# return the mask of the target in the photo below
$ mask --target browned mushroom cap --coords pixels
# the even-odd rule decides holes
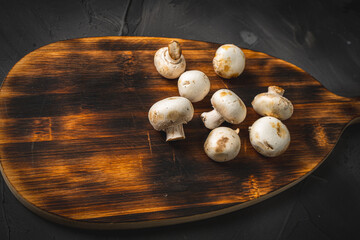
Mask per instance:
[[[233,91],[226,89],[221,89],[216,92],[212,96],[211,100],[214,110],[207,112],[202,113],[201,117],[206,127],[210,129],[214,129],[220,125],[225,121],[226,121],[232,124],[238,124],[244,121],[247,113],[247,110],[245,105],[238,95],[236,95]]]
[[[170,79],[174,79],[179,77],[185,70],[186,66],[185,58],[184,57],[181,53],[181,49],[180,44],[176,41],[171,41],[167,47],[160,48],[155,54],[154,59],[154,64],[159,74],[166,78]]]
[[[271,116],[277,118],[281,120],[285,120],[291,117],[293,113],[293,106],[291,102],[287,98],[283,97],[284,91],[281,87],[275,86],[268,86],[268,92],[264,93],[261,93],[256,96],[252,102],[252,106],[257,113],[262,116]]]
[[[241,144],[240,138],[238,134],[239,132],[239,128],[235,131],[229,128],[225,127],[219,127],[212,130],[208,136],[205,142],[204,147],[205,152],[208,156],[210,158],[215,161],[219,162],[223,162],[231,160],[235,158],[238,154],[240,150]]]
[[[217,74],[221,77],[229,79],[232,78],[238,77],[243,71],[245,67],[245,56],[242,50],[238,47],[232,44],[227,44],[220,46],[217,50],[215,56],[213,60],[213,66],[216,73]]]
[[[172,141],[176,140],[185,139],[185,133],[184,135],[183,125],[190,121],[193,117],[194,109],[191,103],[188,99],[181,97],[171,97],[164,99],[157,102],[150,108],[148,115],[149,120],[154,129],[158,131],[166,131],[166,141]]]
[[[288,147],[290,143],[290,134],[287,128],[281,121],[276,118],[272,117],[263,117],[254,122],[254,124],[249,128],[250,132],[250,141],[255,150],[261,154],[268,157],[274,157],[278,156],[284,152],[285,152]]]
[[[208,93],[210,89],[210,82],[208,78],[203,72],[196,70],[185,71],[179,78],[178,83],[178,88],[180,96],[184,97],[188,99],[192,102],[198,102],[202,100]]]

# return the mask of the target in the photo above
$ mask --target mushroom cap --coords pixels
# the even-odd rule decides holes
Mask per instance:
[[[245,55],[242,50],[238,47],[232,44],[227,44],[220,46],[217,50],[215,56],[213,60],[213,66],[216,73],[221,77],[228,79],[238,77],[243,71],[245,67]]]
[[[288,147],[290,143],[290,134],[287,128],[281,121],[276,118],[266,116],[268,117],[263,117],[254,122],[254,123],[250,128],[250,141],[255,150],[261,154],[268,157],[273,157],[278,156],[284,152],[285,152]]]
[[[155,54],[154,59],[154,64],[159,74],[166,78],[170,79],[174,79],[179,77],[185,70],[186,66],[186,62],[184,57],[182,54],[179,59],[175,60],[171,58],[168,51],[168,47],[163,47],[158,50]]]
[[[159,101],[154,104],[150,109],[148,114],[148,118],[150,122],[154,129],[159,131],[164,130],[169,127],[187,123],[193,118],[194,110],[193,106],[189,100],[183,97],[170,97]]]
[[[245,105],[238,95],[233,92],[233,91],[226,89],[220,89],[214,93],[211,99],[211,103],[215,110],[219,112],[226,121],[233,124],[238,124],[242,122],[245,118],[247,113],[247,110]]]
[[[196,70],[192,70],[184,72],[180,75],[178,82],[178,88],[180,96],[184,97],[188,99],[192,102],[198,102],[202,100],[208,93],[210,89],[210,82],[208,78],[203,72]]]
[[[264,116],[271,116],[277,118],[281,120],[285,120],[291,117],[293,113],[293,106],[291,102],[286,98],[274,92],[270,92],[262,93],[261,93],[255,96],[254,100],[252,101],[252,105],[254,109],[259,115]]]
[[[223,162],[231,160],[235,158],[238,154],[240,150],[241,144],[240,138],[237,132],[227,127],[219,127],[212,130],[209,134],[204,144],[204,148],[205,152],[208,156],[210,158],[215,161],[219,162]]]

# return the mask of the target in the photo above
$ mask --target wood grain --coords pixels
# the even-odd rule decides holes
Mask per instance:
[[[202,102],[194,104],[195,112],[194,119],[185,126],[186,140],[168,143],[164,141],[164,133],[155,131],[148,122],[147,113],[152,104],[163,98],[177,95],[177,80],[168,80],[159,76],[153,64],[153,56],[157,49],[167,45],[170,39],[141,37],[101,37],[68,40],[50,44],[28,54],[13,67],[4,81],[0,94],[0,140],[1,170],[5,180],[16,197],[32,210],[47,218],[72,226],[92,228],[129,228],[165,225],[196,220],[218,215],[248,206],[281,192],[301,180],[316,168],[332,150],[343,130],[351,120],[357,121],[360,114],[360,100],[337,96],[327,90],[311,76],[296,66],[263,53],[244,49],[247,60],[244,73],[236,79],[223,80],[213,72],[212,59],[219,44],[179,39],[187,62],[187,70],[197,69],[204,72],[211,80],[211,92]],[[248,109],[246,120],[233,128],[239,127],[242,144],[240,153],[235,160],[225,163],[216,163],[207,158],[203,150],[203,144],[209,132],[201,123],[200,114],[211,109],[210,96],[219,88],[230,88],[242,98]],[[290,131],[292,142],[285,154],[275,158],[266,158],[256,153],[250,144],[247,129],[259,117],[252,109],[251,102],[255,95],[266,91],[268,85],[277,85],[285,88],[285,96],[294,103],[294,114],[291,119],[284,121]]]

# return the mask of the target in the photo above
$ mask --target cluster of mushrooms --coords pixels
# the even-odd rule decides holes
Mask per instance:
[[[150,109],[148,115],[149,121],[156,131],[166,131],[166,141],[171,141],[185,139],[183,125],[192,120],[194,112],[192,103],[202,101],[210,90],[210,80],[203,72],[197,70],[185,71],[186,62],[181,50],[180,44],[176,41],[171,41],[168,46],[160,49],[155,53],[154,64],[159,74],[168,79],[178,79],[178,90],[180,96],[169,97],[155,103]],[[257,113],[262,116],[249,127],[250,142],[256,151],[264,156],[271,157],[278,156],[286,151],[290,143],[290,133],[282,121],[291,117],[293,113],[293,105],[287,98],[283,97],[284,89],[276,86],[268,86],[268,92],[256,95],[251,104]],[[218,127],[225,121],[231,124],[239,124],[244,121],[247,111],[245,104],[237,94],[227,89],[220,89],[211,96],[212,111],[202,113],[201,118],[206,128],[211,130],[204,144],[205,153],[214,161],[221,162],[232,160],[239,154],[241,145],[239,134],[239,129],[234,130],[227,127]],[[232,44],[224,44],[217,49],[213,62],[214,71],[221,77],[228,79],[238,77],[245,69],[245,55],[240,48]]]

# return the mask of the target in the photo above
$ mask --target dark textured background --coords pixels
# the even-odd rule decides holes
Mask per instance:
[[[73,1],[8,1],[0,0],[0,76],[1,82],[12,66],[26,54],[46,44],[61,40],[82,37],[120,35],[176,37],[222,43],[234,43],[241,47],[264,52],[292,63],[310,73],[332,92],[345,96],[360,96],[360,2],[350,0],[334,1],[325,0],[319,1],[301,0],[287,1],[283,0],[227,1],[129,1],[95,1],[91,0]],[[138,230],[116,231],[94,231],[69,228],[49,222],[32,213],[20,204],[10,192],[2,178],[0,178],[0,239],[209,239],[360,239],[359,219],[360,211],[360,124],[348,128],[342,136],[334,151],[321,167],[301,183],[277,196],[251,207],[226,215],[202,221],[167,227]]]

